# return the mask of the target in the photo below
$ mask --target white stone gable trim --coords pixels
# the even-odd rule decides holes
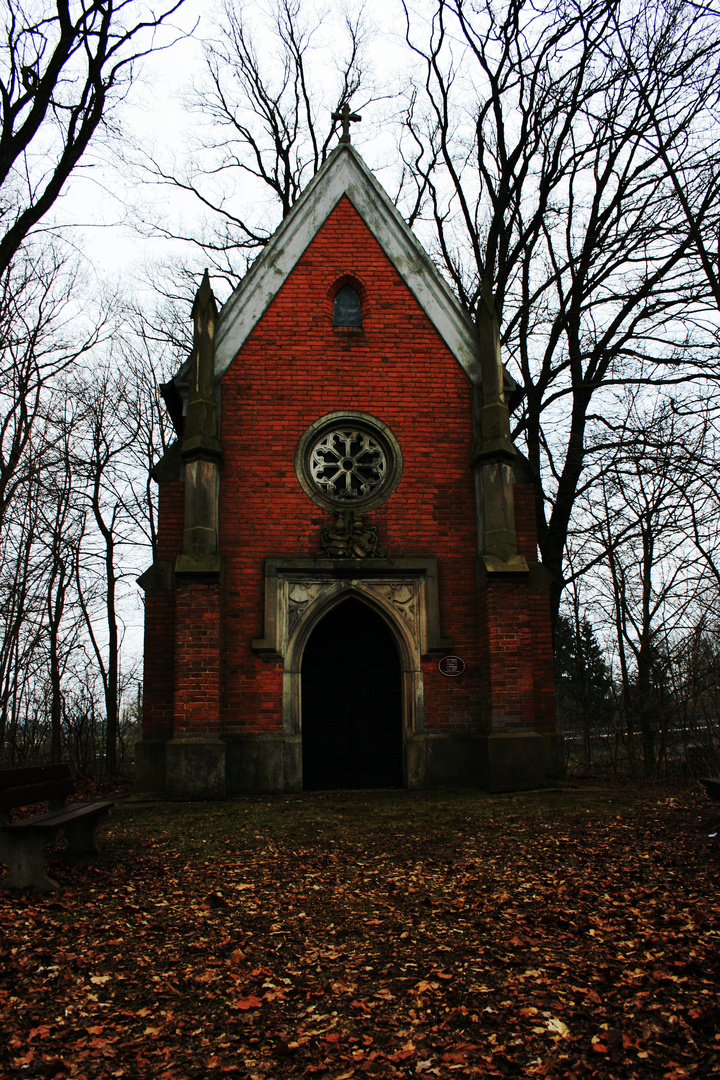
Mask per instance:
[[[417,240],[361,158],[350,145],[341,144],[334,152],[303,193],[221,311],[218,323],[216,343],[216,379],[222,376],[308,246],[343,195],[348,197],[473,383],[481,382],[473,325]]]

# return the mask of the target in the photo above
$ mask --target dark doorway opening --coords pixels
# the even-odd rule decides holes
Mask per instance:
[[[340,604],[321,620],[312,633],[305,647],[301,670],[302,710],[303,789],[403,787],[403,769],[401,677],[398,653],[392,634],[382,619],[362,602],[350,598]]]

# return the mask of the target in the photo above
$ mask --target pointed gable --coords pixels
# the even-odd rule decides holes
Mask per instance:
[[[340,144],[310,183],[221,311],[216,337],[216,380],[223,375],[312,240],[343,196],[347,197],[415,297],[441,337],[473,384],[481,381],[474,326],[416,238],[354,148],[348,144]]]

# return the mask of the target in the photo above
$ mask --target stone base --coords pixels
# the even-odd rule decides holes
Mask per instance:
[[[280,737],[253,737],[228,739],[226,744],[227,764],[227,795],[233,795],[249,792],[274,791],[298,792],[302,790],[302,749],[300,737],[286,738]]]
[[[481,738],[474,736],[448,735],[425,735],[422,739],[424,746],[424,773],[422,783],[407,786],[430,788],[463,788],[479,786],[479,767]],[[412,756],[408,755],[408,765]]]
[[[302,737],[265,736],[220,740],[180,739],[168,741],[146,740],[136,745],[136,789],[141,792],[163,792],[175,799],[218,799],[250,792],[302,792]],[[565,776],[564,738],[556,733],[544,734],[527,733],[472,736],[450,735],[409,735],[406,741],[406,783],[409,790],[445,788],[480,788],[492,792],[529,790],[549,779],[559,779]]]
[[[513,734],[492,734],[484,737],[481,744],[480,775],[480,784],[486,791],[495,792],[529,790],[541,784],[545,778],[545,743],[542,735],[528,732]]]
[[[226,795],[226,747],[224,741],[217,739],[174,739],[166,744],[166,793],[171,798],[183,800],[203,799],[208,800],[224,799]]]
[[[544,736],[534,733],[471,736],[452,735],[438,736],[429,735],[408,737],[408,787],[412,789],[453,788],[478,788],[493,792],[529,790],[541,784],[546,777],[559,775],[548,771],[548,760],[565,762],[561,736]]]
[[[405,775],[406,785],[409,790],[423,790],[426,786],[426,740],[424,736],[412,735],[407,735],[405,741]]]
[[[135,744],[135,788],[139,793],[164,792],[166,785],[166,749],[169,741],[162,739],[145,739]]]
[[[548,733],[543,735],[545,755],[545,774],[547,779],[565,779],[567,767],[567,757],[564,736],[558,733]]]

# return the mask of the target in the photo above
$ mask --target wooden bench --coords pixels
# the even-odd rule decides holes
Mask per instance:
[[[699,778],[699,782],[704,785],[709,797],[714,800],[720,801],[720,778]]]
[[[1,884],[5,887],[23,889],[33,888],[46,891],[60,887],[46,874],[44,862],[45,848],[65,836],[68,844],[67,854],[83,856],[97,851],[95,832],[98,823],[110,810],[113,805],[111,801],[65,804],[66,797],[74,795],[74,785],[68,764],[0,769],[0,860],[7,866],[8,872]],[[46,802],[49,807],[48,812],[11,822],[10,809]]]

